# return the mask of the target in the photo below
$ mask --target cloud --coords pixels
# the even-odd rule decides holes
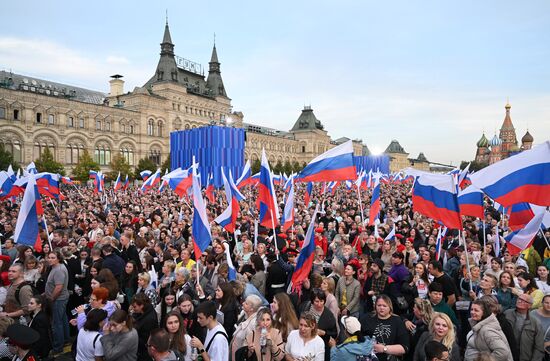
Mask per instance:
[[[139,65],[131,64],[125,57],[110,55],[103,57],[69,48],[58,43],[46,40],[0,36],[0,52],[1,66],[15,65],[11,70],[16,73],[42,78],[58,82],[62,82],[86,88],[108,92],[109,87],[108,82],[110,75],[117,73],[124,75],[126,82],[129,86],[125,87],[130,91],[134,86],[143,84],[150,70]]]

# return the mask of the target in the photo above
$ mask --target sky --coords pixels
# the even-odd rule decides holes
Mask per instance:
[[[3,19],[0,23],[0,69],[104,92],[109,92],[109,75],[124,74],[126,92],[144,84],[155,72],[167,13],[176,54],[202,64],[207,69],[215,36],[224,84],[234,110],[244,112],[245,122],[283,130],[291,129],[304,106],[310,105],[331,137],[361,139],[373,153],[382,153],[392,139],[397,139],[412,158],[423,152],[430,161],[457,165],[463,160],[474,160],[477,142],[484,131],[489,140],[503,122],[507,98],[512,106],[511,115],[519,141],[528,128],[538,144],[550,138],[550,2],[546,0],[522,2],[506,0],[338,1],[180,1],[23,1],[3,3]]]

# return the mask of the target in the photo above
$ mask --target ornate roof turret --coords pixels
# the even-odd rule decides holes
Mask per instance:
[[[160,57],[155,74],[143,87],[147,87],[157,82],[168,81],[178,82],[178,70],[175,58],[174,48],[174,44],[172,42],[168,22],[166,22],[163,37],[161,44],[161,48]]]
[[[527,131],[523,137],[521,138],[521,142],[524,143],[532,143],[534,140],[533,136],[530,134],[528,130]]]
[[[209,73],[207,79],[207,87],[212,91],[214,96],[220,96],[227,97],[223,82],[221,75],[220,65],[215,44],[214,44],[212,52],[211,59],[209,63]]]
[[[421,162],[428,162],[427,158],[426,157],[423,152],[420,152],[416,160],[416,161]]]
[[[483,133],[481,138],[480,139],[477,143],[477,147],[479,148],[486,147],[484,148],[489,147],[489,141],[486,137],[484,133]]]
[[[398,153],[407,154],[404,149],[399,143],[397,140],[392,140],[390,144],[388,146],[385,151],[385,153]]]
[[[323,130],[324,128],[320,121],[316,117],[312,110],[311,106],[304,106],[302,112],[291,130],[291,131],[306,130],[312,130],[316,129]]]
[[[491,147],[500,146],[502,144],[502,140],[495,134],[493,138],[491,139],[490,144]]]

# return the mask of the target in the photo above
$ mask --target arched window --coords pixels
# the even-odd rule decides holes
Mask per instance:
[[[100,165],[109,165],[111,161],[111,150],[108,144],[103,143],[96,145],[96,146],[94,150],[94,161],[96,162]]]
[[[52,154],[55,161],[56,158],[56,149],[55,145],[51,139],[42,139],[40,140],[36,140],[34,144],[33,158],[36,159],[40,158],[40,157],[45,150],[47,147]]]
[[[84,152],[84,145],[81,143],[74,141],[67,144],[66,163],[69,164],[77,164],[80,158]]]
[[[122,155],[128,163],[129,165],[133,166],[134,164],[134,152],[132,147],[127,145],[123,145],[120,150],[120,151]]]
[[[135,125],[131,124],[129,126],[129,132],[130,134],[134,134],[134,126]]]
[[[4,148],[7,152],[11,153],[13,157],[15,162],[22,162],[23,157],[22,156],[22,148],[21,141],[11,134],[6,134],[4,137],[0,138],[0,143],[3,144]]]
[[[147,125],[147,135],[149,136],[153,136],[154,134],[154,121],[153,119],[149,119]]]
[[[157,124],[157,131],[156,135],[160,137],[161,137],[163,133],[162,134],[163,130],[163,124],[161,120],[159,120]]]
[[[161,163],[161,153],[160,149],[154,148],[152,148],[149,153],[149,159],[157,165],[160,165]]]

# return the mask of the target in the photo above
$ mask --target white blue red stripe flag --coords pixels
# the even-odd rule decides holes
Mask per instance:
[[[315,222],[319,207],[319,204],[317,204],[309,225],[300,253],[297,259],[296,266],[291,281],[292,279],[293,288],[297,288],[301,283],[304,280],[309,277],[309,274],[312,268],[315,252],[315,241],[314,236]]]
[[[461,215],[476,217],[482,220],[484,219],[483,196],[484,198],[483,192],[476,187],[472,185],[464,189],[465,190],[458,189],[458,202]]]
[[[232,281],[236,280],[236,275],[237,273],[232,261],[230,251],[230,247],[228,243],[229,242],[224,241],[223,244],[226,257],[226,259],[228,266],[228,281]]]
[[[147,179],[151,176],[152,172],[153,171],[148,170],[144,170],[140,172],[140,176],[141,176],[144,182],[148,180]]]
[[[291,175],[290,182],[290,187],[287,199],[286,200],[283,214],[281,222],[282,226],[282,231],[285,232],[293,226],[294,222],[294,184],[292,177]]]
[[[260,172],[259,195],[258,197],[260,214],[260,225],[272,229],[279,224],[279,209],[277,204],[275,191],[272,176],[264,149],[262,149],[262,156]]]
[[[238,188],[240,188],[248,184],[250,184],[252,176],[251,169],[250,160],[247,160],[247,161],[244,167],[241,175],[236,182],[235,182]]]
[[[490,197],[506,207],[523,202],[531,203],[542,206],[550,206],[550,141],[546,141],[530,150],[525,151],[491,165],[469,176],[471,182],[479,188]]]
[[[296,181],[305,182],[313,181],[316,182],[343,181],[353,179],[355,179],[357,173],[353,158],[353,148],[352,141],[350,140],[329,150],[313,159],[299,174]]]
[[[534,238],[541,227],[542,221],[544,217],[544,213],[540,213],[534,216],[529,223],[523,228],[515,231],[507,235],[504,239],[508,242],[507,247],[511,254],[517,254],[522,251],[530,247]]]
[[[414,210],[443,224],[449,228],[458,229],[462,229],[462,223],[460,215],[455,185],[453,175],[427,174],[423,174],[417,178],[413,188],[413,192],[412,201]]]
[[[28,245],[37,249],[41,249],[41,244],[39,234],[39,216],[43,214],[43,210],[38,189],[34,175],[31,173],[28,177],[27,184],[21,204],[14,233],[14,240],[19,244]]]
[[[394,241],[396,236],[396,228],[395,224],[394,224],[392,229],[389,234],[388,234],[384,240]]]
[[[210,227],[210,223],[208,219],[204,200],[202,196],[201,189],[197,173],[196,165],[194,165],[192,172],[192,181],[193,203],[194,211],[193,215],[192,232],[195,255],[196,259],[200,259],[203,251],[206,250],[211,243],[212,239]]]

